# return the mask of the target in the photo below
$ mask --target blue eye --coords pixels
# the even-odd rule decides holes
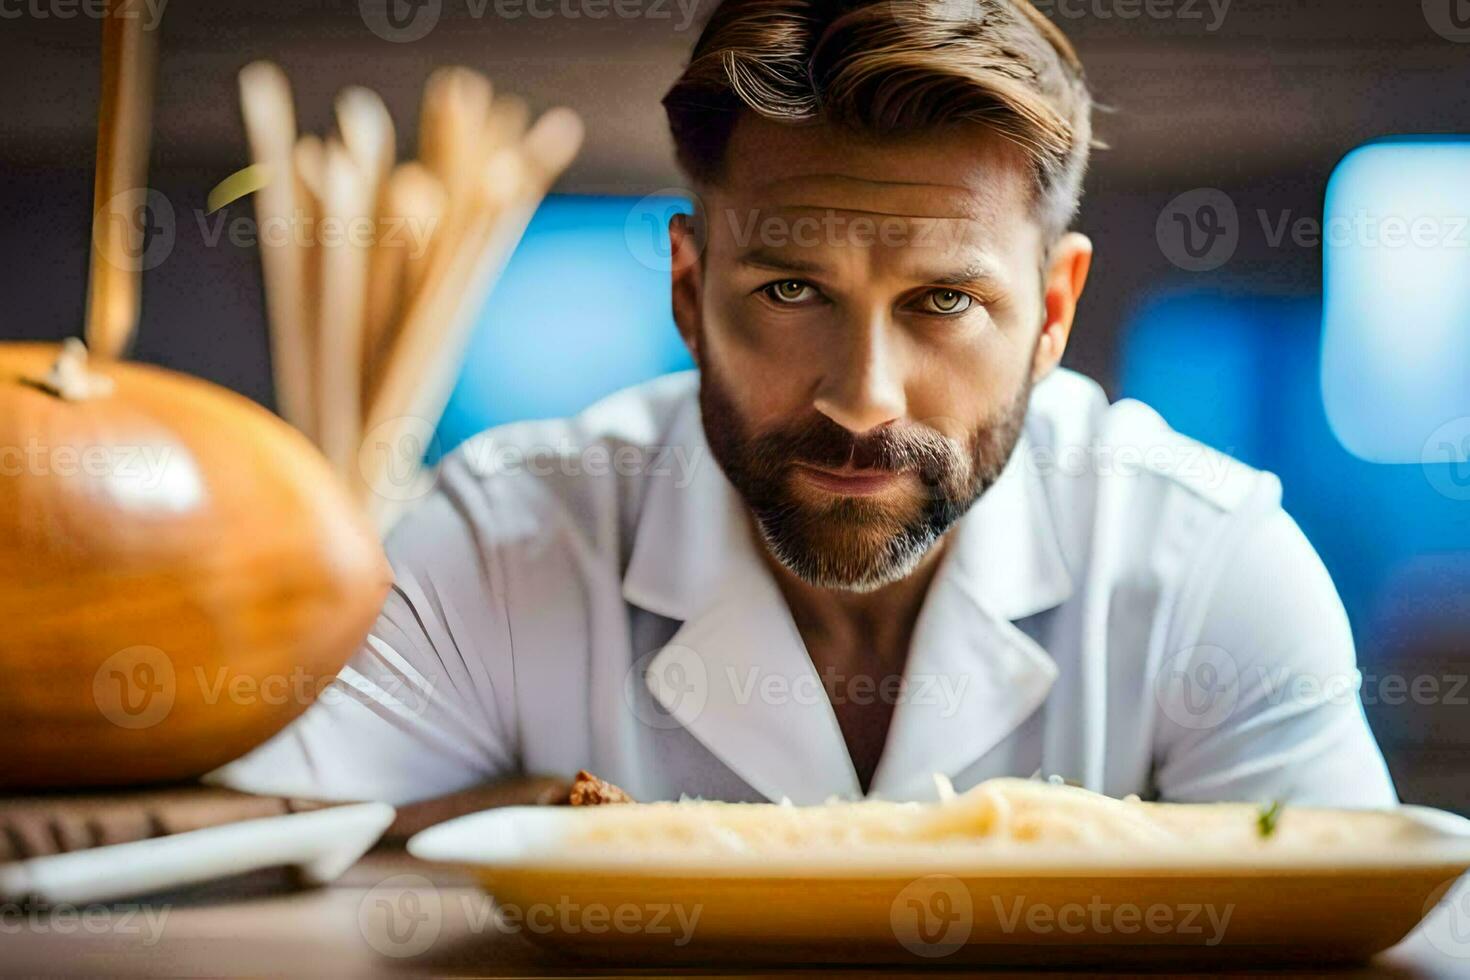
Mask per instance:
[[[779,304],[794,304],[806,301],[814,297],[816,293],[815,289],[807,283],[799,280],[784,280],[768,284],[763,290],[770,299]]]

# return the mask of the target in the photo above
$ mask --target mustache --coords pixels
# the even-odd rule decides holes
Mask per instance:
[[[924,482],[935,483],[967,469],[968,453],[960,442],[922,426],[885,427],[863,435],[853,433],[824,415],[817,414],[807,419],[761,436],[755,442],[755,457],[769,460],[774,464],[805,463],[828,468],[839,468],[849,464],[857,468],[916,473]]]

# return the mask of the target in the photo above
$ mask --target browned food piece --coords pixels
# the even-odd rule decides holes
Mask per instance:
[[[584,770],[580,770],[575,777],[570,793],[569,803],[573,806],[591,806],[609,804],[624,804],[636,802],[627,792],[615,785],[599,778]]]

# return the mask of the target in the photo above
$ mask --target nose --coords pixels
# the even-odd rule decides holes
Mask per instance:
[[[900,352],[888,324],[880,314],[866,323],[847,327],[831,349],[830,362],[815,393],[814,408],[852,433],[862,434],[903,418],[906,410],[903,373],[899,359]]]

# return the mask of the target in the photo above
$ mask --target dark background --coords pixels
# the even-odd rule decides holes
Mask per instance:
[[[1110,147],[1097,153],[1079,226],[1097,242],[1097,260],[1066,362],[1118,393],[1120,334],[1144,295],[1200,286],[1261,296],[1314,297],[1320,293],[1320,249],[1269,245],[1254,215],[1320,217],[1324,185],[1336,162],[1354,146],[1386,133],[1470,132],[1470,44],[1454,44],[1432,31],[1419,0],[1235,0],[1216,32],[1208,4],[1181,0],[1174,7],[1203,17],[1055,17],[1077,43],[1101,104],[1096,132]],[[255,249],[206,245],[189,213],[217,181],[247,162],[235,88],[235,71],[262,56],[280,62],[294,82],[302,130],[328,131],[332,95],[346,83],[363,83],[381,92],[400,127],[400,152],[407,152],[423,78],[437,65],[457,62],[481,69],[539,109],[558,103],[576,108],[588,123],[587,146],[557,191],[638,196],[679,185],[657,99],[675,76],[714,0],[701,0],[694,25],[679,31],[682,13],[671,3],[668,18],[504,17],[465,0],[444,0],[440,23],[423,41],[393,44],[370,32],[356,3],[290,0],[172,0],[162,26],[150,179],[179,209],[178,241],[168,260],[147,274],[135,357],[203,376],[270,405],[268,354]],[[79,332],[84,307],[101,24],[84,16],[62,18],[57,1],[27,0],[44,18],[11,1],[0,30],[0,339],[52,339]],[[1427,704],[1372,705],[1370,712],[1405,799],[1470,811],[1470,688],[1448,693],[1470,670],[1466,629],[1437,627],[1406,642],[1363,652],[1378,670],[1436,677],[1444,695]],[[1245,215],[1239,252],[1222,268],[1198,275],[1175,268],[1157,245],[1154,226],[1167,201],[1200,186],[1224,189]]]

